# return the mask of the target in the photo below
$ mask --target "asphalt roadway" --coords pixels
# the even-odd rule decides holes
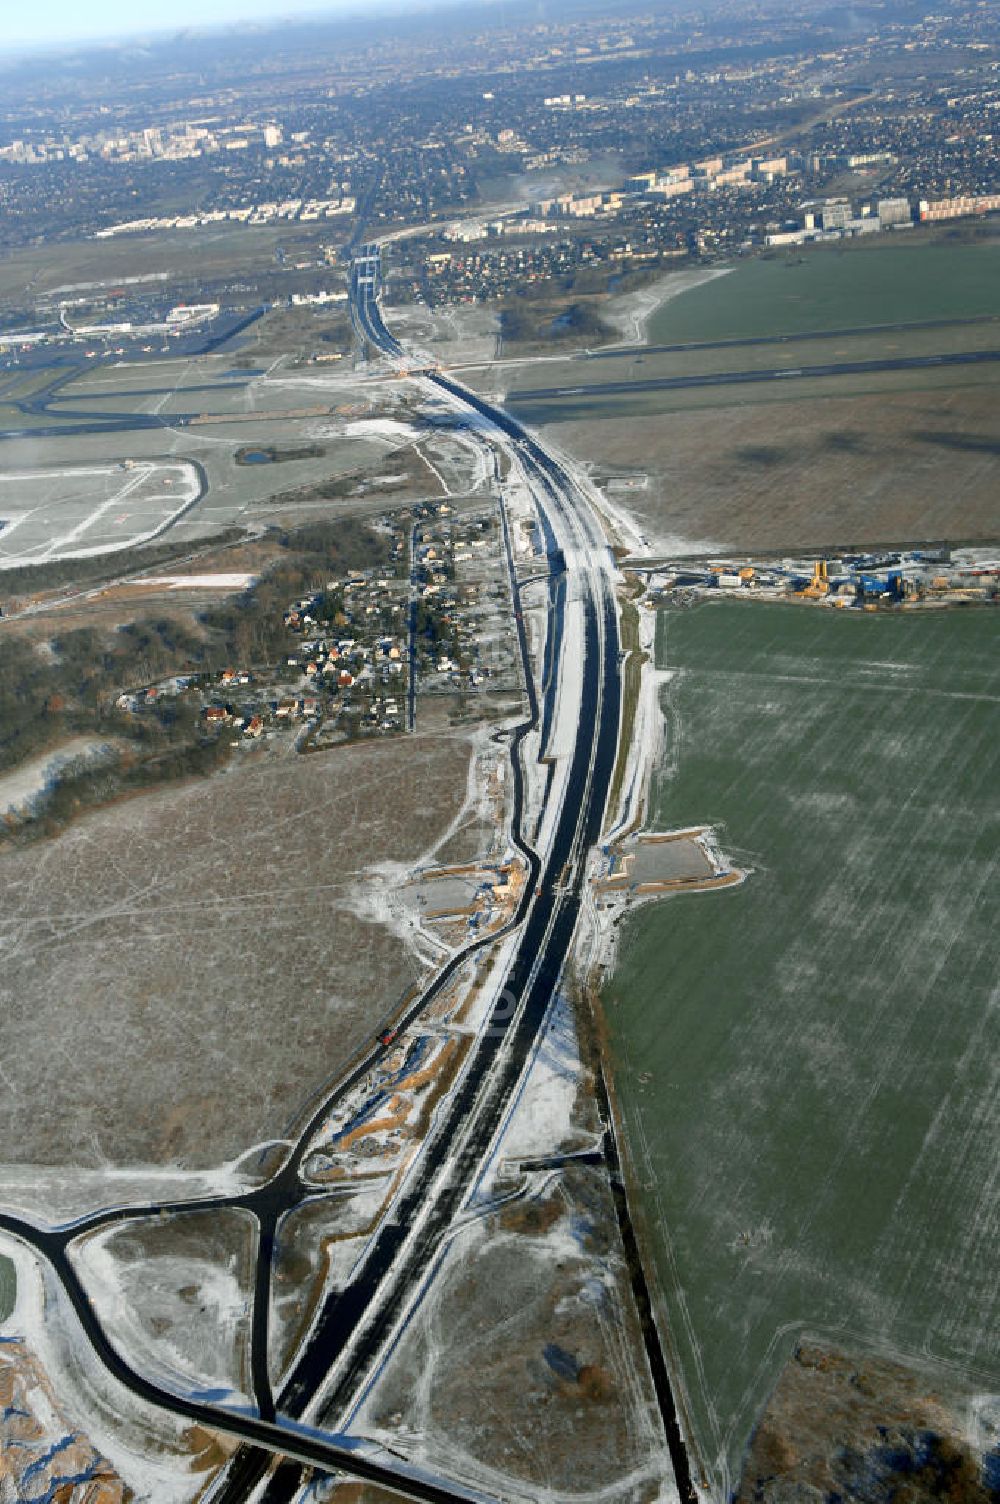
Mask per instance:
[[[1000,363],[1000,350],[982,350],[934,355],[825,363],[800,367],[700,374],[548,388],[525,388],[508,391],[505,401],[513,409],[529,409],[541,402],[558,402],[566,398],[619,397],[648,392],[778,382],[792,382],[805,379],[945,367]]]
[[[78,410],[68,407],[58,394],[62,387],[74,381],[86,370],[93,369],[80,348],[63,353],[36,352],[36,358],[26,368],[54,369],[55,375],[45,388],[25,398],[7,398],[7,402],[29,417],[49,417],[63,420],[26,427],[0,429],[0,440],[38,439],[185,427],[201,415],[194,411],[162,417],[154,414],[96,410],[92,407]],[[212,353],[244,332],[268,310],[263,304],[246,314],[225,316],[220,329],[210,335],[190,336],[174,343],[168,353],[170,361]],[[142,388],[119,391],[118,396],[143,398],[155,395],[173,395],[174,388]],[[155,367],[162,356],[129,350],[130,362]],[[214,388],[245,385],[247,378],[240,376],[216,384]],[[212,391],[212,385],[201,384],[187,389],[194,391]],[[16,377],[7,383],[16,386]]]

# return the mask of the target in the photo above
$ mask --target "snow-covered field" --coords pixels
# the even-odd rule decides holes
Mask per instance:
[[[154,586],[162,586],[171,590],[201,589],[234,591],[248,589],[254,584],[256,576],[243,572],[222,572],[217,573],[147,576],[127,582],[137,588],[146,588]]]
[[[256,1242],[256,1222],[248,1212],[231,1210],[135,1221],[102,1229],[74,1244],[73,1259],[94,1309],[132,1366],[166,1388],[193,1397],[217,1397],[232,1405],[252,1404],[248,1341],[252,1294],[252,1257]]]
[[[17,471],[0,471],[0,569],[118,551],[155,538],[197,499],[202,489],[198,470],[188,461],[149,460],[125,467],[114,463]]]

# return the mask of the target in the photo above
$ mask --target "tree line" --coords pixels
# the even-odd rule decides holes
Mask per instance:
[[[198,704],[176,696],[161,696],[138,718],[116,707],[117,696],[175,676],[219,673],[224,667],[269,667],[287,651],[288,633],[282,616],[289,602],[323,588],[332,576],[386,561],[388,541],[360,521],[319,522],[298,528],[268,530],[277,557],[257,582],[240,596],[186,619],[160,614],[125,622],[110,630],[87,626],[60,632],[43,646],[12,630],[0,631],[0,772],[10,770],[82,733],[120,739],[124,752],[112,761],[67,766],[47,794],[34,830],[56,830],[79,809],[101,803],[121,792],[213,770],[228,756],[228,740],[206,733]],[[23,839],[35,832],[8,822],[8,836]]]

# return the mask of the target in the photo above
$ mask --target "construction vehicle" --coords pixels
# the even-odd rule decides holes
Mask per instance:
[[[827,595],[830,587],[828,577],[826,560],[817,560],[814,565],[813,575],[811,581],[800,593],[803,597],[811,599],[821,599]]]

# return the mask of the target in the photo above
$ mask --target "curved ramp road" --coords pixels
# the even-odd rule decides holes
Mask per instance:
[[[49,417],[64,420],[25,427],[0,429],[0,440],[37,439],[176,428],[190,425],[200,414],[194,411],[162,416],[140,412],[101,411],[94,408],[74,409],[59,394],[63,387],[77,380],[87,368],[86,356],[77,350],[36,363],[42,367],[48,366],[57,373],[44,387],[29,397],[9,399],[8,404],[28,417]],[[169,351],[169,360],[186,359],[212,353],[243,333],[269,310],[263,303],[250,312],[227,321],[221,331],[190,344],[188,340],[178,340]],[[144,359],[139,351],[132,351],[129,364],[155,367],[159,357],[154,355]],[[121,398],[141,398],[160,394],[160,389],[121,390]],[[220,381],[215,384],[196,385],[186,389],[192,391],[217,390],[226,383]],[[236,378],[231,384],[244,385],[246,381]],[[174,389],[167,388],[162,395],[170,395]]]

